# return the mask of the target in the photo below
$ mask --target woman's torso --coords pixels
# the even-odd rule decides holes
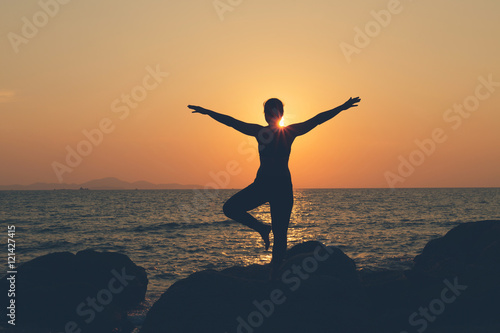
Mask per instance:
[[[288,167],[288,163],[291,150],[291,146],[295,138],[296,137],[285,127],[274,128],[268,126],[263,128],[256,137],[259,149],[260,165],[259,169],[257,173],[257,178],[268,177],[277,180],[281,178],[288,179],[292,178]]]

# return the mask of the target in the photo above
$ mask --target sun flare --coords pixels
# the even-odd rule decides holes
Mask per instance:
[[[284,117],[283,116],[279,122],[279,126],[281,127],[284,127],[285,125],[284,121]]]

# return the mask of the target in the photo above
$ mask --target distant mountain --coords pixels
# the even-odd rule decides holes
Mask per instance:
[[[0,190],[42,190],[65,189],[75,189],[104,190],[114,190],[137,189],[199,189],[203,186],[192,184],[185,185],[176,183],[162,184],[155,184],[145,181],[128,182],[112,177],[93,180],[80,184],[70,183],[72,184],[58,183],[42,183],[38,182],[30,185],[0,185]]]

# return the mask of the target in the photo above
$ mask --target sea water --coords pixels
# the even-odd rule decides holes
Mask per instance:
[[[263,241],[257,233],[225,217],[221,205],[238,190],[122,190],[104,191],[82,190],[55,190],[51,191],[0,191],[0,221],[7,235],[7,225],[16,225],[16,257],[18,265],[36,257],[53,252],[68,251],[75,253],[81,250],[114,251],[126,254],[137,264],[145,268],[149,279],[147,302],[150,306],[172,283],[197,271],[208,269],[221,269],[232,266],[270,263],[271,251],[265,251]],[[439,189],[296,189],[288,236],[289,247],[304,241],[314,240],[337,246],[355,260],[358,270],[398,269],[410,267],[414,256],[418,254],[429,240],[439,237],[460,223],[489,219],[500,219],[500,188],[461,188]],[[269,205],[266,204],[250,212],[265,223],[270,223]],[[6,255],[0,261],[2,267],[6,267]]]

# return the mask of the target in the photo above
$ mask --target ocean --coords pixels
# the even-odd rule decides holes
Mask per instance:
[[[36,257],[53,252],[69,251],[74,253],[84,249],[119,252],[128,255],[134,262],[147,270],[149,281],[145,310],[137,316],[143,318],[146,310],[174,282],[202,269],[221,269],[236,265],[262,264],[270,262],[271,252],[265,251],[263,241],[257,233],[225,217],[221,205],[238,190],[115,190],[111,191],[77,190],[54,190],[50,191],[0,191],[0,219],[7,235],[7,225],[16,225],[16,257],[18,265]],[[355,261],[359,270],[399,269],[410,267],[413,257],[418,254],[429,240],[439,237],[460,223],[489,219],[500,219],[500,188],[452,188],[440,189],[427,188],[419,189],[294,189],[294,204],[289,231],[289,247],[304,241],[314,240],[337,246]],[[266,204],[250,212],[259,219],[270,224],[269,204]],[[2,268],[6,266],[6,255],[1,258]]]

